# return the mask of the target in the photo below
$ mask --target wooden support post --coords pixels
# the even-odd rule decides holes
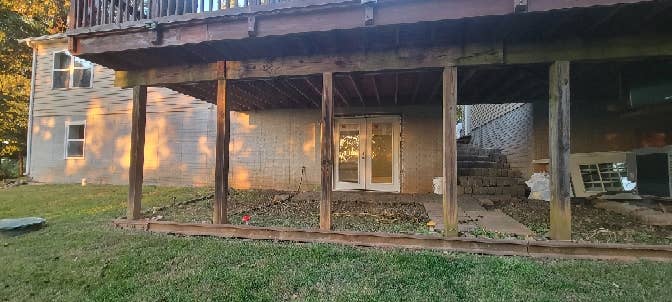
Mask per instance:
[[[130,155],[129,178],[129,188],[127,204],[127,219],[133,220],[141,218],[141,204],[143,177],[144,155],[146,118],[147,90],[147,86],[134,86],[133,91],[132,118],[131,125],[131,138]]]
[[[557,240],[571,240],[571,213],[569,160],[570,152],[570,61],[559,61],[552,64],[550,68],[549,133],[550,171],[550,238]]]
[[[328,72],[323,74],[322,110],[321,129],[321,191],[320,214],[320,230],[331,230],[331,210],[332,188],[333,162],[333,118],[334,114],[333,109],[333,73]]]
[[[213,209],[213,224],[227,224],[227,219],[228,180],[229,164],[229,152],[230,130],[230,114],[226,98],[227,94],[226,91],[227,79],[222,79],[217,81],[217,125],[216,148],[215,177],[215,197]]]
[[[457,191],[457,147],[456,143],[457,101],[457,67],[451,66],[443,69],[443,193],[442,200],[443,204],[444,236],[451,237],[458,237],[458,214]]]

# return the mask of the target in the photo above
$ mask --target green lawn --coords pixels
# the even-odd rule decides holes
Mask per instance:
[[[188,301],[325,300],[358,301],[385,300],[453,301],[457,300],[480,301],[524,300],[529,301],[668,301],[672,296],[672,265],[651,262],[631,263],[580,261],[535,260],[526,258],[483,256],[423,251],[388,250],[356,248],[322,244],[299,244],[183,237],[117,230],[111,227],[110,220],[124,214],[125,187],[108,186],[60,186],[42,185],[0,190],[0,217],[41,216],[49,220],[44,229],[16,237],[0,237],[0,301],[46,301],[125,300],[138,301],[175,300]],[[170,203],[174,197],[178,200],[186,199],[204,190],[183,188],[160,188],[146,187],[144,203],[147,207]]]

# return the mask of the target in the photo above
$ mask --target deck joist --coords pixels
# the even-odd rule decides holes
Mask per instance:
[[[386,248],[424,249],[504,256],[522,256],[540,258],[554,258],[631,261],[640,260],[646,260],[672,262],[672,246],[637,245],[625,244],[604,244],[582,243],[563,241],[544,241],[504,240],[465,238],[446,238],[437,236],[339,231],[313,230],[301,229],[261,227],[241,225],[217,224],[182,223],[165,221],[130,220],[120,219],[113,222],[115,226],[124,229],[133,229],[166,234],[177,234],[191,236],[210,236],[226,238],[239,238],[261,240],[341,244],[345,245]]]

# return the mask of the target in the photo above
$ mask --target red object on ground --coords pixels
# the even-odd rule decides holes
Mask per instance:
[[[251,219],[251,216],[249,215],[246,215],[242,216],[242,221],[246,224],[248,224]]]

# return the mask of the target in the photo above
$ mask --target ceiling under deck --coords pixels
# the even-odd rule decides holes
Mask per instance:
[[[442,106],[442,72],[436,69],[419,70],[360,73],[337,73],[334,77],[334,101],[336,107],[362,107],[369,108],[407,106]],[[458,104],[516,103],[548,100],[548,65],[537,64],[522,66],[494,66],[466,67],[458,69]],[[317,109],[321,107],[322,79],[320,74],[302,77],[283,77],[247,80],[235,80],[227,81],[227,97],[231,110],[240,111],[297,108],[306,108]],[[606,99],[617,100],[625,97],[630,82],[655,73],[657,77],[672,77],[672,60],[653,60],[649,61],[598,63],[572,63],[571,90],[573,102],[587,102]],[[214,103],[216,91],[216,82],[201,82],[167,86],[170,89]]]

